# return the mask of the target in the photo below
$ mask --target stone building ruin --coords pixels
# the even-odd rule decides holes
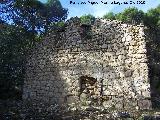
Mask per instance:
[[[147,53],[145,40],[146,38],[143,25],[134,25],[124,24],[118,21],[113,21],[101,19],[97,19],[93,25],[81,25],[79,18],[72,18],[65,23],[65,28],[61,30],[52,33],[45,38],[42,42],[37,44],[36,46],[27,57],[26,72],[23,92],[23,99],[28,99],[32,101],[43,101],[51,104],[55,103],[60,105],[63,104],[69,104],[79,102],[83,107],[84,101],[88,105],[100,105],[110,109],[112,107],[125,109],[148,109],[151,107],[150,94],[150,87],[148,73],[148,69],[146,51]]]

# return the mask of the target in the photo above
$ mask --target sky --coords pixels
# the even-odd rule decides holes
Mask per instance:
[[[145,4],[140,4],[141,3],[143,2],[138,2],[139,4],[138,3],[137,5],[137,0],[108,0],[60,0],[61,4],[62,4],[63,8],[67,8],[69,13],[68,16],[68,20],[71,16],[72,17],[78,16],[79,17],[86,14],[91,14],[97,17],[101,17],[108,12],[112,12],[117,13],[122,11],[126,8],[131,7],[136,7],[140,10],[144,10],[142,11],[147,12],[148,9],[154,8],[158,6],[159,3],[160,5],[160,0],[138,0],[141,1],[145,1]],[[123,3],[119,5],[117,4],[111,4],[112,1]],[[38,0],[44,3],[48,1],[46,0]],[[99,4],[96,4],[92,5],[91,2],[96,2]],[[81,4],[81,2],[86,2],[86,4]],[[128,2],[129,4],[123,4],[124,2]],[[130,5],[130,1],[133,3],[131,4]],[[107,4],[103,4],[106,2],[107,2]],[[74,3],[75,1],[75,4],[72,4]],[[70,3],[71,1],[72,3]]]

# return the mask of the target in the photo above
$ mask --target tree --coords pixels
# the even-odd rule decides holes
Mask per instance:
[[[136,9],[138,8],[132,7],[134,8],[129,8],[125,9],[122,13],[118,13],[116,16],[116,20],[117,19],[121,21],[129,23],[133,23],[133,22],[137,24],[138,24],[144,20],[144,12],[140,10]]]
[[[105,19],[115,20],[115,14],[112,12],[108,12],[110,13],[106,13],[103,17]]]
[[[40,32],[40,31],[43,27],[43,18],[42,13],[41,13],[44,8],[45,10],[45,5],[40,2],[36,0],[23,0],[25,1],[19,0],[15,0],[17,1],[13,3],[13,9],[15,13],[13,14],[14,16],[12,17],[13,21],[16,25],[22,26],[27,29],[25,30],[32,31],[34,33]]]
[[[24,69],[26,53],[28,53],[28,50],[32,48],[35,44],[35,42],[40,40],[41,38],[41,34],[45,32],[45,33],[53,27],[55,27],[54,25],[58,26],[62,26],[63,25],[63,21],[66,19],[67,15],[67,9],[64,9],[61,5],[59,1],[60,0],[50,0],[45,4],[42,3],[37,0],[9,0],[5,1],[0,1],[0,94],[1,94],[0,98],[3,98],[14,97],[10,95],[15,95],[14,92],[17,87],[21,89],[25,72]]]
[[[47,10],[42,12],[46,12],[44,14],[45,19],[46,17],[45,21],[46,21],[45,26],[46,32],[49,28],[50,29],[54,28],[54,24],[57,28],[57,23],[58,25],[60,24],[62,25],[64,21],[67,17],[67,14],[68,10],[63,8],[59,0],[48,0],[48,1],[45,5],[46,9]],[[47,15],[46,13],[47,11]]]
[[[0,77],[0,94],[1,94],[0,98],[6,99],[7,98],[19,97],[20,99],[20,96],[15,96],[21,94],[14,94],[18,92],[17,89],[18,88],[20,93],[23,82],[24,74],[24,65],[26,54],[29,48],[31,48],[32,45],[33,47],[32,38],[33,40],[32,35],[30,32],[26,32],[26,30],[22,28],[13,26],[14,25],[9,25],[4,23],[0,25],[0,39]]]
[[[146,17],[144,21],[145,24],[151,28],[160,27],[160,5],[157,5],[159,6],[153,9],[148,10],[145,17]]]
[[[15,25],[21,26],[25,28],[27,31],[31,31],[35,34],[48,31],[51,27],[50,28],[51,23],[53,25],[54,22],[58,22],[63,21],[67,18],[67,12],[68,10],[63,8],[59,0],[47,0],[49,1],[45,4],[44,4],[37,0],[9,0],[11,1],[4,2],[2,6],[1,4],[2,12],[1,10],[2,15],[0,17],[4,18],[4,15],[7,22],[10,21]]]
[[[80,17],[81,23],[86,24],[93,24],[95,20],[95,17],[93,15],[89,14],[88,15],[84,15]]]

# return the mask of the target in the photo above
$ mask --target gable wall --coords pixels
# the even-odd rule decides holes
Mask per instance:
[[[144,30],[144,26],[138,26],[123,24],[117,21],[113,21],[97,19],[89,32],[92,34],[91,38],[88,38],[82,34],[86,34],[83,30],[84,27],[80,26],[80,23],[78,19],[74,18],[66,22],[66,27],[64,32],[59,32],[56,34],[52,34],[45,38],[45,40],[36,47],[28,58],[26,68],[26,78],[24,86],[24,90],[23,99],[29,99],[35,101],[45,101],[45,102],[61,104],[72,103],[79,101],[78,97],[79,89],[79,78],[86,75],[97,79],[97,83],[98,87],[97,94],[99,94],[102,90],[103,85],[103,95],[108,96],[109,100],[104,101],[103,104],[106,107],[110,107],[114,106],[118,108],[148,108],[152,105],[148,99],[150,96],[150,88],[148,74],[148,68],[147,63],[145,35]],[[83,94],[82,95],[81,101],[87,101],[86,98],[87,95]],[[103,80],[103,84],[102,86],[101,80]]]

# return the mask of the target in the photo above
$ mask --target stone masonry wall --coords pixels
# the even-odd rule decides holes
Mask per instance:
[[[113,21],[100,19],[96,19],[94,25],[90,26],[80,24],[80,20],[77,18],[72,18],[66,22],[65,29],[49,35],[39,44],[33,49],[31,54],[28,57],[26,67],[26,78],[24,84],[24,90],[23,99],[29,99],[35,101],[42,101],[50,103],[67,104],[79,102],[84,104],[84,102],[91,101],[85,104],[89,105],[94,104],[102,105],[107,108],[114,107],[118,109],[120,108],[139,109],[148,109],[152,106],[149,99],[150,97],[150,87],[148,75],[148,71],[146,51],[146,46],[144,29],[143,25],[136,26],[132,25],[124,24],[118,21]],[[95,78],[97,80],[95,85],[87,86],[87,82],[84,86],[84,90],[80,96],[80,101],[78,97],[80,89],[80,84],[79,80],[81,76],[87,76],[91,78]],[[88,38],[86,33],[90,33],[90,38]],[[95,91],[93,87],[97,88]],[[91,102],[94,100],[96,102]]]

